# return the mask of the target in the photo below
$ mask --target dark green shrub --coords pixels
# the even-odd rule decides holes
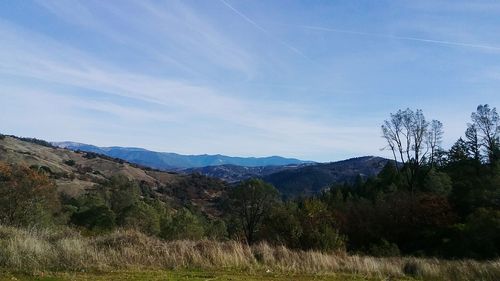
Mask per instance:
[[[393,243],[391,243],[384,239],[383,239],[379,242],[381,243],[373,244],[369,247],[368,254],[373,256],[382,257],[389,257],[398,256],[400,255],[400,251],[397,245]]]
[[[104,205],[98,206],[92,206],[86,210],[75,213],[71,218],[71,220],[75,225],[82,226],[92,231],[99,232],[108,231],[112,230],[115,226],[115,215],[112,210],[108,207]]]
[[[168,240],[187,239],[196,240],[200,239],[204,236],[205,232],[201,219],[186,209],[181,209],[170,218],[165,218],[162,220],[160,237]]]
[[[129,228],[135,229],[147,234],[156,235],[160,234],[160,218],[156,210],[151,206],[141,201],[140,201],[135,204],[126,208],[122,213],[118,219],[118,225]]]

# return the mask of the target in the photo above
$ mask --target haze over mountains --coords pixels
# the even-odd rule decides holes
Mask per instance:
[[[65,148],[77,151],[78,150],[97,153],[112,157],[119,158],[134,163],[158,169],[167,170],[178,170],[211,166],[228,165],[234,165],[248,167],[297,165],[309,163],[314,163],[311,161],[307,161],[291,158],[286,158],[278,156],[262,157],[234,157],[217,154],[218,155],[183,155],[175,153],[150,151],[142,148],[124,147],[100,147],[87,144],[72,142],[52,142],[54,146]]]

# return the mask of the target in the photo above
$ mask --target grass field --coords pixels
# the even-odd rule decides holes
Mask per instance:
[[[53,281],[61,281],[72,280],[77,281],[90,280],[94,281],[123,280],[179,280],[208,281],[212,280],[223,281],[286,281],[292,280],[301,281],[311,280],[324,281],[365,281],[388,280],[415,280],[407,278],[396,278],[392,279],[384,278],[369,278],[358,275],[342,274],[326,274],[321,275],[301,274],[293,274],[257,272],[250,273],[248,272],[226,271],[187,271],[183,270],[177,271],[160,271],[124,271],[101,273],[39,273],[32,275],[7,273],[7,272],[0,273],[0,281],[26,280]]]
[[[467,260],[442,260],[433,258],[393,257],[388,258],[353,255],[343,252],[333,253],[293,250],[280,246],[274,246],[262,243],[251,246],[234,241],[212,241],[208,240],[194,241],[183,240],[177,241],[165,241],[130,230],[121,230],[97,236],[86,237],[70,229],[51,230],[45,229],[23,229],[0,226],[0,280],[171,280],[312,280],[411,280],[496,281],[500,280],[500,260],[481,261]]]

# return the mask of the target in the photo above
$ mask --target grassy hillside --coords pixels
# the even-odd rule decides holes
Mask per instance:
[[[114,176],[123,176],[135,182],[140,183],[141,187],[152,191],[154,195],[164,201],[179,205],[192,204],[209,213],[217,213],[216,202],[224,193],[225,186],[223,182],[198,175],[185,175],[160,171],[144,167],[121,160],[90,152],[77,152],[66,149],[54,147],[44,142],[18,138],[9,136],[0,137],[0,162],[21,165],[40,170],[48,174],[50,178],[54,180],[60,193],[72,197],[76,197],[100,184],[104,183]]]

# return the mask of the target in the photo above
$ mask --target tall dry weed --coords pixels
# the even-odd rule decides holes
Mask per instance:
[[[133,269],[158,269],[185,268],[218,269],[224,268],[252,270],[269,270],[280,272],[326,274],[339,273],[350,273],[382,278],[410,276],[423,279],[442,280],[476,280],[495,281],[500,280],[500,261],[486,261],[482,262],[470,260],[452,261],[406,257],[382,258],[354,255],[344,253],[328,254],[316,251],[305,251],[291,250],[281,246],[272,246],[262,243],[251,246],[234,241],[219,242],[207,240],[195,241],[180,240],[167,242],[132,230],[121,230],[95,237],[84,237],[70,228],[57,231],[38,229],[22,229],[0,226],[0,267],[11,270],[29,272],[45,270],[62,271]]]

